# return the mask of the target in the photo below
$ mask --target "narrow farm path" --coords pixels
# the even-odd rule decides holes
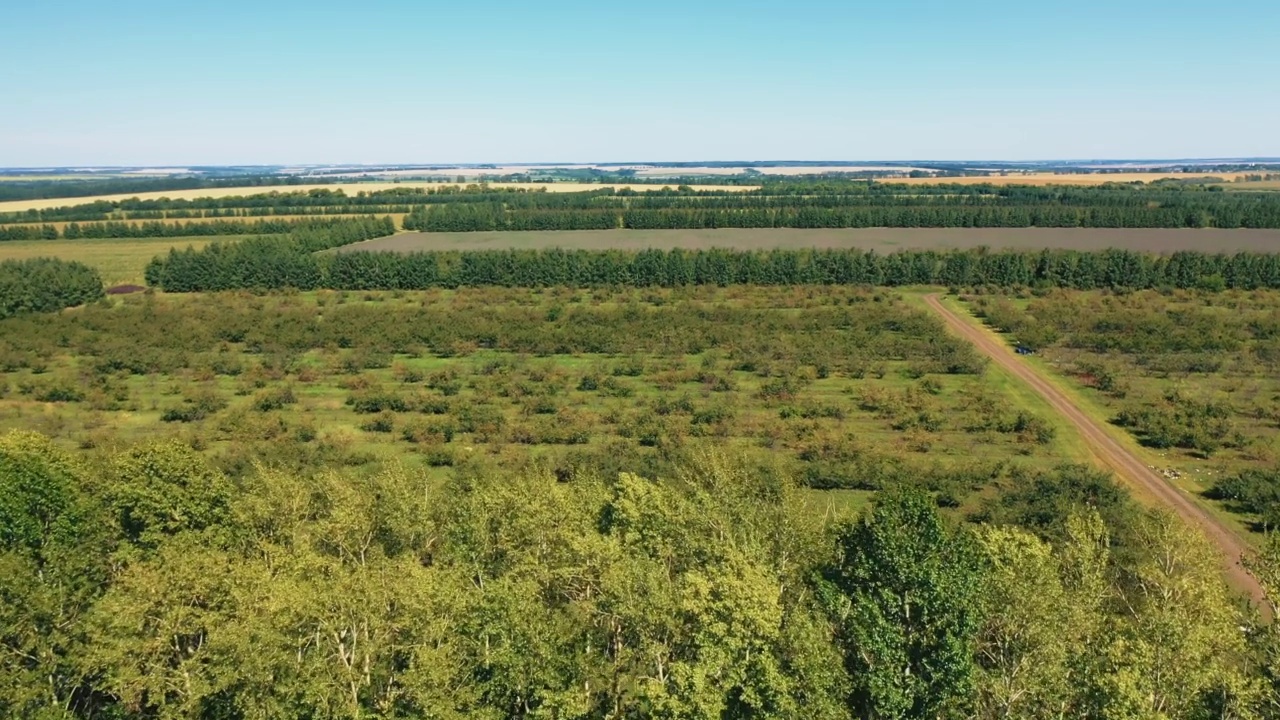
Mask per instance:
[[[943,305],[935,293],[924,297],[925,304],[941,317],[953,333],[971,343],[986,356],[1037,392],[1059,413],[1073,424],[1099,459],[1125,482],[1138,491],[1172,510],[1185,521],[1199,528],[1222,552],[1225,575],[1232,585],[1249,596],[1261,610],[1267,607],[1262,587],[1242,564],[1251,549],[1237,534],[1179,489],[1171,485],[1145,465],[1143,461],[1114,439],[1107,429],[1080,409],[1070,398],[1022,360],[1006,345]]]

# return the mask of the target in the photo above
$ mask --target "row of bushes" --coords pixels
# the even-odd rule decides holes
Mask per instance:
[[[188,249],[154,259],[147,269],[148,283],[168,291],[189,292],[244,288],[415,289],[472,286],[507,286],[520,287],[629,285],[633,286],[845,284],[862,285],[1038,286],[1087,289],[1101,287],[1280,288],[1280,255],[1248,253],[1231,255],[1184,252],[1163,256],[1123,250],[1092,252],[1049,250],[1034,253],[975,250],[901,252],[887,255],[853,249],[782,249],[767,251],[652,249],[635,252],[574,250],[447,251],[400,254],[361,252],[313,255],[307,253],[365,238],[359,231],[348,241],[304,247],[294,236],[284,239],[256,239],[232,245],[216,244],[199,251]],[[368,231],[369,238],[382,233],[383,227]]]

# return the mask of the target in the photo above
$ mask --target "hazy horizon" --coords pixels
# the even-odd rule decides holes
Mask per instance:
[[[1026,165],[1032,168],[1049,165],[1082,168],[1093,166],[1109,169],[1141,169],[1183,165],[1248,164],[1280,164],[1280,156],[1249,156],[1245,157],[1188,157],[1146,158],[1124,157],[1100,158],[969,158],[958,160],[943,160],[923,158],[909,159],[845,160],[793,158],[744,160],[734,159],[652,160],[564,162],[557,161],[529,162],[495,161],[355,163],[256,163],[248,164],[204,163],[177,163],[161,165],[123,164],[114,165],[75,163],[60,165],[0,165],[0,171],[30,171],[43,170],[76,171],[101,171],[105,170],[148,171],[153,175],[167,170],[176,173],[203,168],[311,168],[352,169],[403,168],[406,172],[421,169],[547,167],[574,167],[687,166],[698,167],[703,164],[730,167],[743,167],[751,165],[794,164],[799,167],[818,164],[840,167],[875,167],[882,164],[908,168],[912,165],[958,165],[988,163],[1013,166]]]
[[[354,7],[327,1],[188,5],[139,0],[110,4],[66,0],[15,5],[6,16],[14,35],[0,49],[12,111],[0,116],[0,167],[248,165],[590,163],[600,158],[668,158],[665,162],[738,160],[745,157],[985,159],[1011,161],[1033,158],[1225,158],[1279,156],[1280,53],[1268,52],[1280,23],[1280,4],[1251,0],[1220,4],[1085,0],[1068,4],[993,0],[960,6],[929,0],[857,5],[806,0],[781,6],[752,1],[684,4],[661,0],[637,7],[582,2],[453,4],[381,0]]]

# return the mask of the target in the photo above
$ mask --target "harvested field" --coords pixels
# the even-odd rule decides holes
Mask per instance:
[[[218,237],[186,237],[143,239],[97,239],[18,241],[0,243],[0,260],[46,257],[80,261],[98,270],[106,287],[121,284],[143,284],[145,266],[154,256],[168,252],[170,248],[202,247],[212,241],[229,242],[239,240],[244,236],[222,236]]]
[[[1168,172],[1096,173],[1085,174],[1029,173],[998,176],[928,177],[922,178],[886,178],[881,182],[913,184],[949,184],[1038,185],[1097,185],[1112,183],[1152,182],[1163,179],[1195,180],[1205,178],[1216,178],[1229,182],[1248,174],[1257,174],[1256,170],[1252,173],[1236,172],[1174,173]]]
[[[62,198],[0,202],[0,212],[20,212],[33,209],[39,210],[88,204],[99,201],[116,201],[134,198],[147,199],[169,198],[177,199],[216,198],[253,195],[274,192],[302,192],[316,189],[341,190],[351,196],[357,193],[418,187],[437,188],[446,187],[447,183],[413,182],[354,182],[346,183],[310,185],[255,186],[251,187],[199,189],[116,194],[75,198]],[[491,183],[491,188],[516,187],[532,189],[544,188],[549,192],[578,192],[607,187],[620,188],[631,188],[639,192],[662,189],[660,185],[646,184],[527,183]],[[711,190],[744,191],[758,189],[754,186],[724,185],[693,185],[695,190]]]
[[[1157,252],[1196,250],[1211,252],[1280,251],[1280,230],[1016,228],[871,228],[867,229],[729,229],[707,230],[627,230],[447,233],[404,233],[347,246],[339,251],[383,251],[406,252],[433,250],[527,249],[558,247],[569,249],[721,248],[766,249],[783,247],[858,248],[889,252],[897,250],[990,247],[994,249],[1022,249],[1066,248],[1084,250],[1119,248]]]

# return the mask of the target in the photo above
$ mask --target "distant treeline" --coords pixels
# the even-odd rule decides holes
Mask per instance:
[[[12,180],[0,182],[0,201],[89,197],[103,195],[231,187],[277,186],[339,182],[337,178],[301,178],[294,176],[266,175],[239,175],[222,177],[162,177],[61,179],[39,180]]]
[[[234,244],[213,244],[202,250],[171,251],[167,257],[156,257],[147,269],[147,282],[170,292],[209,291],[243,288],[416,289],[486,286],[540,287],[557,286],[633,286],[842,284],[863,285],[1031,286],[1077,288],[1280,288],[1280,255],[1247,253],[1233,255],[1180,252],[1165,256],[1122,250],[1091,252],[1048,250],[1037,252],[990,252],[985,250],[909,251],[885,255],[854,249],[782,249],[766,251],[702,250],[643,250],[638,252],[577,250],[444,251],[407,254],[357,252],[313,255],[294,239],[261,238]]]
[[[144,238],[244,235],[276,235],[326,228],[345,221],[337,218],[302,219],[220,220],[205,222],[172,222],[154,221],[142,222],[68,223],[61,232],[53,225],[0,227],[0,241],[75,239]],[[395,233],[394,224],[388,217],[381,227],[387,230],[383,235]]]
[[[1224,192],[1220,188],[1191,185],[1108,185],[1099,187],[947,185],[913,186],[849,181],[771,183],[756,191],[696,191],[686,186],[646,191],[607,188],[569,193],[482,186],[397,189],[353,195],[323,189],[300,193],[273,193],[226,198],[105,201],[77,207],[0,215],[0,223],[27,223],[318,214],[406,212],[405,228],[426,231],[558,230],[631,228],[635,229],[911,227],[1280,228],[1280,193]]]
[[[97,271],[81,263],[47,258],[0,261],[0,319],[32,312],[49,312],[94,301],[102,297],[104,293],[101,279]]]
[[[1198,189],[1142,188],[1127,186],[1095,188],[957,186],[916,187],[847,183],[815,185],[779,185],[748,193],[685,193],[630,195],[621,193],[562,194],[553,196],[529,195],[516,198],[460,196],[464,201],[423,205],[407,215],[405,229],[452,232],[518,230],[775,228],[948,227],[1235,228],[1280,228],[1280,196],[1272,193],[1228,193]]]
[[[539,209],[582,209],[592,207],[611,198],[653,197],[658,198],[691,197],[703,198],[728,195],[731,191],[695,191],[688,187],[648,190],[641,193],[632,190],[607,188],[571,193],[552,193],[541,187],[495,187],[474,184],[466,186],[414,187],[395,188],[347,195],[344,190],[314,189],[303,191],[270,192],[213,198],[174,199],[168,198],[143,199],[135,198],[114,201],[100,200],[92,203],[48,209],[38,209],[0,214],[0,223],[24,223],[109,220],[116,219],[173,219],[339,213],[408,212],[420,205],[462,203],[500,203],[512,206]],[[615,206],[626,207],[626,201],[619,199]]]

